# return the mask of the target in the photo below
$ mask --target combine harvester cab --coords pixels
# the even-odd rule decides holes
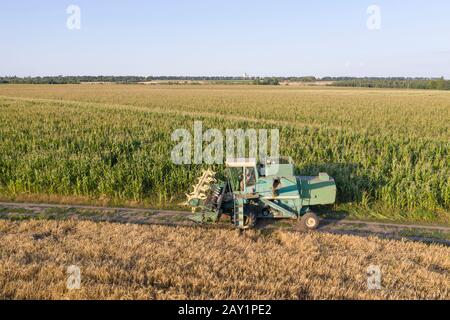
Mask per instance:
[[[258,164],[255,159],[227,159],[226,164],[226,181],[216,181],[215,176],[211,171],[205,171],[199,180],[192,193],[188,195],[188,204],[193,208],[193,212],[198,212],[190,218],[198,222],[216,222],[221,214],[228,214],[237,228],[244,228],[253,227],[258,219],[267,219],[282,218],[301,219],[302,224],[309,229],[316,229],[319,224],[319,218],[311,211],[310,206],[331,204],[335,202],[336,194],[336,186],[333,178],[325,173],[321,173],[317,176],[295,176],[292,160],[288,157],[281,158],[268,158]]]

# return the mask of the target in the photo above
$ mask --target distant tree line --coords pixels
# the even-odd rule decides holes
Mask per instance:
[[[320,81],[321,79],[313,76],[291,77],[249,77],[227,76],[55,76],[33,77],[21,77],[12,76],[8,77],[0,77],[0,83],[23,84],[76,84],[84,82],[103,82],[126,83],[136,83],[156,80],[165,81],[215,81],[219,83],[229,81],[245,81],[256,84],[277,84],[282,81],[289,81],[296,82],[300,81],[305,82],[309,82]]]
[[[10,77],[0,77],[0,83],[23,84],[76,84],[84,82],[103,82],[126,83],[136,83],[156,80],[165,81],[214,81],[218,82],[227,81],[245,81],[257,84],[277,84],[281,81],[303,81],[307,82],[319,80],[314,77],[309,76],[307,77],[248,77],[226,76],[55,76],[33,77],[20,77],[12,76]]]
[[[318,80],[327,81],[335,81],[354,80],[358,80],[362,79],[367,80],[436,80],[443,79],[443,77],[434,78],[428,77],[350,77],[346,76],[342,77],[331,77],[325,76],[327,77],[318,78]]]
[[[253,84],[258,85],[279,85],[279,80],[276,78],[263,78],[261,79],[257,79],[253,80]]]
[[[358,78],[356,79],[338,80],[333,82],[331,85],[335,86],[352,87],[384,88],[393,88],[416,89],[425,89],[446,90],[450,90],[450,81],[442,78],[435,79],[413,78],[369,78]]]
[[[34,77],[0,77],[0,83],[23,84],[78,84],[84,82],[134,83],[154,81],[211,81],[215,83],[243,83],[259,85],[277,85],[281,82],[311,82],[322,81],[333,82],[329,85],[337,86],[352,87],[387,88],[433,89],[444,90],[450,90],[450,81],[443,78],[416,78],[394,77],[385,78],[373,77],[366,77],[362,78],[352,77],[327,77],[317,78],[313,76],[289,77],[247,77],[225,76],[56,76]]]
[[[148,77],[134,76],[56,76],[34,77],[17,77],[0,77],[0,83],[23,84],[77,84],[83,82],[104,82],[127,83],[134,83],[143,81],[147,81]]]

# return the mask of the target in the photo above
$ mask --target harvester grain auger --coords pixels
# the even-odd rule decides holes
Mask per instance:
[[[295,176],[292,159],[288,157],[281,158],[268,158],[259,163],[254,159],[230,159],[226,160],[225,181],[216,181],[215,174],[212,170],[205,170],[191,193],[187,195],[187,205],[191,206],[194,214],[189,218],[197,222],[216,222],[221,214],[229,215],[235,226],[242,229],[253,227],[258,219],[290,218],[301,220],[302,225],[309,229],[316,229],[319,224],[319,219],[311,210],[311,206],[335,203],[336,193],[336,186],[333,178],[325,173],[321,173],[317,176]]]

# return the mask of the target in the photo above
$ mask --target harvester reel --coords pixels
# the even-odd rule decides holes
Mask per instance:
[[[210,169],[208,169],[203,171],[201,176],[198,179],[198,180],[197,184],[193,185],[193,190],[190,194],[186,194],[187,199],[185,203],[183,204],[187,205],[191,202],[190,201],[194,199],[203,200],[207,199],[208,193],[209,192],[211,188],[211,184],[215,183],[216,181],[215,177],[216,173]]]

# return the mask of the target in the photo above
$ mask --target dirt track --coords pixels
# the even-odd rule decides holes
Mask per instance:
[[[0,218],[16,220],[39,219],[51,219],[58,220],[67,219],[114,222],[132,224],[146,224],[184,226],[194,225],[195,223],[186,218],[191,212],[181,211],[155,210],[140,208],[110,207],[105,207],[82,205],[70,205],[30,203],[0,202]],[[337,234],[346,234],[364,236],[378,236],[383,238],[400,239],[406,239],[450,245],[450,227],[441,226],[398,224],[352,220],[322,219],[318,232],[323,232]],[[263,232],[268,232],[278,229],[299,232],[305,232],[295,220],[262,220],[257,227]],[[233,228],[229,221],[224,220],[217,224],[211,224],[206,227]]]

